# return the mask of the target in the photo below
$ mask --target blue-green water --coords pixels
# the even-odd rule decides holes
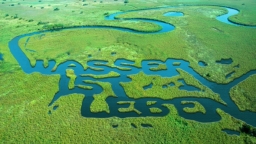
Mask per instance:
[[[181,12],[168,12],[163,15],[165,16],[176,17],[177,16],[181,16],[185,15]]]
[[[0,60],[3,61],[3,54],[0,53]]]

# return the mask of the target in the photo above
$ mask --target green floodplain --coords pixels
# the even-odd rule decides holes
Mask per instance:
[[[119,18],[144,18],[158,20],[174,25],[176,30],[158,35],[141,35],[130,33],[126,33],[109,29],[77,29],[49,32],[41,37],[37,35],[31,36],[27,44],[28,37],[22,38],[19,42],[19,46],[29,59],[32,66],[36,65],[36,60],[43,60],[43,65],[47,68],[49,60],[55,60],[56,64],[53,71],[61,64],[68,60],[74,60],[80,63],[84,69],[89,69],[87,62],[91,60],[101,60],[108,61],[108,66],[115,67],[114,62],[118,59],[124,58],[135,62],[135,67],[141,67],[142,60],[159,60],[164,61],[169,58],[186,60],[195,71],[206,79],[221,84],[227,84],[240,77],[248,72],[256,69],[256,28],[238,27],[232,26],[219,22],[214,18],[227,12],[222,6],[230,7],[239,10],[239,14],[230,17],[229,21],[248,26],[256,26],[256,0],[250,0],[154,0],[64,0],[1,0],[0,5],[0,143],[185,143],[256,143],[256,128],[218,108],[214,110],[222,119],[218,121],[205,123],[187,119],[180,116],[176,107],[171,104],[162,104],[171,111],[166,116],[158,117],[134,117],[120,118],[116,116],[105,118],[86,118],[81,115],[81,108],[83,99],[88,99],[87,95],[73,93],[59,98],[53,105],[48,106],[54,96],[60,90],[59,83],[61,75],[43,75],[37,72],[30,74],[25,74],[10,51],[8,43],[16,36],[28,33],[58,28],[88,25],[117,26],[147,32],[153,32],[162,29],[157,25],[141,21],[131,22],[123,20],[113,21],[104,21],[104,16],[117,12],[168,6],[183,6],[156,10],[146,10],[142,12],[135,12],[119,15]],[[136,100],[143,97],[170,100],[183,97],[206,98],[226,106],[226,101],[208,87],[202,84],[192,75],[181,69],[176,69],[179,75],[171,77],[162,77],[158,75],[147,75],[142,72],[128,76],[132,81],[120,83],[128,97],[135,101],[120,101],[116,104],[123,106],[117,110],[122,113],[133,112],[141,116],[141,112],[136,107]],[[230,89],[230,98],[241,111],[256,112],[256,97],[255,93],[256,75],[253,74]],[[91,113],[110,113],[110,107],[106,101],[108,97],[119,97],[114,92],[111,83],[100,81],[105,78],[117,78],[121,75],[113,71],[103,75],[81,74],[80,77],[92,77],[98,81],[85,80],[84,83],[97,84],[104,90],[100,93],[94,94],[90,109]],[[199,113],[204,114],[208,112],[200,102],[183,100],[180,104],[184,105],[183,111],[189,114]],[[94,87],[83,85],[74,85],[78,75],[71,68],[76,66],[71,64],[70,69],[66,69],[65,73],[69,80],[67,89],[71,90],[77,87],[86,90],[90,90]],[[157,114],[163,111],[159,108],[154,106],[158,101],[147,101],[146,105],[150,107],[151,114]],[[201,89],[198,91],[185,91],[178,88],[183,85],[179,80],[184,79],[186,84]],[[183,12],[184,17],[164,17],[163,14],[172,11]],[[166,65],[161,64],[149,70],[155,71],[166,70]],[[215,62],[221,59],[232,59],[232,64],[220,64]],[[240,132],[240,135],[227,134],[222,130],[229,130]],[[199,60],[204,62],[208,65],[203,67],[198,64]],[[146,90],[142,88],[151,84],[154,86]],[[234,72],[228,79],[226,75]],[[192,107],[187,107],[186,104],[192,104]],[[100,71],[100,69],[90,67],[92,69]],[[53,106],[59,106],[56,111]],[[171,82],[175,86],[168,86]],[[165,90],[161,87],[166,84]],[[172,64],[178,66],[178,62]]]

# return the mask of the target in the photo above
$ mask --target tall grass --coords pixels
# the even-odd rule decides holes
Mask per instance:
[[[241,111],[250,110],[248,111],[256,112],[256,106],[254,104],[256,101],[255,93],[256,89],[255,87],[256,75],[252,75],[243,81],[241,82],[237,85],[233,87],[232,88],[230,91],[230,96],[231,98],[235,103]]]
[[[221,143],[245,143],[245,140],[253,142],[255,138],[242,134],[239,136],[226,135],[221,129],[227,129],[239,131],[239,127],[245,123],[233,117],[217,108],[217,113],[221,116],[221,120],[216,122],[206,123],[200,123],[180,117],[176,109],[173,105],[165,105],[170,111],[169,115],[162,117],[119,118],[115,117],[107,118],[85,118],[81,116],[81,105],[85,95],[73,94],[61,97],[53,105],[59,105],[58,110],[52,110],[52,107],[48,107],[49,102],[58,90],[58,86],[59,76],[43,76],[37,73],[27,75],[21,72],[16,72],[11,74],[5,74],[0,80],[4,85],[0,87],[1,97],[0,105],[1,109],[0,121],[1,125],[0,130],[1,134],[0,139],[2,143],[14,143],[18,142],[25,143],[63,143],[67,142],[74,143],[85,142],[95,143],[108,142],[112,143],[119,142],[127,142],[131,143],[135,142],[144,143],[167,143],[171,141],[179,143],[214,143],[217,141]],[[149,124],[153,126],[152,128],[144,128],[140,124]],[[113,128],[112,124],[117,124],[119,128]],[[131,123],[137,126],[137,128],[132,128]],[[32,87],[39,82],[39,87]],[[47,114],[50,109],[53,114]],[[105,137],[98,137],[104,133]]]
[[[175,76],[171,77],[163,77],[156,75],[147,75],[142,72],[141,72],[137,74],[127,76],[133,80],[130,82],[122,82],[120,83],[123,87],[127,95],[132,98],[136,99],[144,97],[151,97],[151,98],[155,97],[160,98],[166,100],[168,100],[180,97],[190,97],[205,98],[209,98],[223,104],[227,104],[220,98],[220,96],[207,87],[203,85],[197,80],[192,76],[186,72],[180,69],[177,69],[180,75]],[[183,85],[182,83],[177,80],[184,79],[185,83],[192,86],[196,87],[200,89],[200,91],[194,91],[180,90],[179,87]],[[144,87],[152,83],[153,84],[152,88],[151,88],[144,90],[143,86]],[[170,82],[176,84],[173,86],[169,86]],[[164,89],[163,86],[168,86]]]
[[[187,104],[194,104],[194,107],[190,108],[191,107],[187,107],[183,108],[184,111],[188,113],[193,113],[200,112],[204,114],[206,113],[206,111],[204,107],[199,102],[195,101],[183,101],[180,103],[184,105]]]
[[[68,86],[69,89],[73,89],[75,86],[75,81],[77,77],[75,74],[73,69],[66,69],[66,76],[70,78]]]
[[[184,0],[177,2],[166,0],[160,0],[156,3],[149,1],[141,3],[136,0],[130,0],[126,6],[120,1],[113,3],[109,1],[101,3],[88,0],[88,6],[84,7],[80,4],[69,1],[67,7],[59,1],[51,1],[33,2],[31,9],[31,0],[24,1],[7,1],[0,5],[0,19],[1,27],[0,50],[4,55],[4,61],[0,63],[0,126],[0,143],[77,143],[81,142],[96,143],[108,142],[113,143],[135,143],[185,143],[255,143],[255,138],[244,134],[237,136],[228,135],[221,130],[228,129],[238,131],[244,123],[217,108],[217,112],[221,117],[220,121],[209,123],[200,123],[182,118],[173,105],[165,105],[170,109],[170,113],[164,117],[119,118],[115,117],[107,118],[85,118],[81,116],[81,105],[85,95],[72,94],[61,98],[53,104],[59,106],[56,111],[47,105],[58,90],[59,76],[45,76],[35,73],[28,75],[21,72],[19,66],[9,50],[8,43],[15,36],[31,32],[43,30],[45,25],[63,24],[65,27],[81,25],[104,25],[119,26],[146,31],[154,31],[160,28],[148,23],[131,23],[119,21],[113,22],[104,21],[104,13],[110,13],[142,8],[154,7],[166,4],[170,5],[187,4],[204,5],[215,4],[229,6],[239,9],[241,13],[230,18],[232,21],[245,24],[256,24],[254,0],[233,1],[229,0],[204,1],[206,0],[194,1]],[[216,21],[213,16],[217,15],[216,11],[223,13],[223,9],[212,7],[185,7],[185,8],[170,9],[182,11],[186,16],[178,18],[168,18],[161,15],[166,11],[155,11],[134,15],[139,17],[159,19],[175,25],[176,31],[160,35],[139,35],[115,31],[99,30],[64,31],[53,33],[47,33],[45,37],[40,40],[35,37],[31,38],[28,47],[38,52],[31,54],[24,50],[24,40],[20,40],[20,44],[33,65],[37,59],[45,60],[43,65],[47,66],[47,61],[54,58],[58,64],[67,60],[76,60],[85,65],[86,61],[93,59],[108,60],[111,66],[117,58],[123,58],[135,60],[136,66],[140,66],[143,59],[156,59],[177,58],[189,61],[191,66],[202,75],[213,81],[221,83],[227,83],[247,72],[255,68],[255,30],[246,28],[229,26]],[[153,77],[157,79],[152,88],[156,87],[160,88],[160,84],[174,82],[176,87],[182,85],[176,81],[179,77],[184,78],[186,83],[205,88],[193,80],[179,76],[174,78],[164,78],[137,74],[149,80],[144,79],[137,83],[130,83],[133,87],[126,85],[128,95],[133,94],[138,97],[143,93],[148,94],[152,89],[145,92],[140,88],[151,83]],[[231,96],[241,110],[250,109],[253,87],[255,79],[251,77],[232,89]],[[96,96],[90,111],[95,112],[109,111],[105,100],[108,95],[113,95],[111,84],[101,84],[105,92]],[[230,65],[224,65],[216,64],[215,61],[222,58],[232,58],[234,62]],[[210,97],[215,100],[221,101],[213,92],[208,91],[204,94],[193,93],[202,97]],[[207,62],[208,66],[202,68],[196,63],[201,60]],[[235,69],[236,73],[230,78],[225,80],[225,75]],[[143,128],[140,124],[151,124],[153,128]],[[61,9],[57,12],[52,11],[55,6]],[[177,94],[184,95],[189,93],[177,91]],[[119,124],[117,129],[112,128],[112,124]],[[134,81],[141,80],[133,75]],[[242,94],[242,89],[246,91],[248,95]],[[89,54],[93,55],[91,59],[87,58]],[[239,69],[233,66],[240,64]],[[132,122],[137,128],[131,127]],[[15,6],[8,6],[14,2]],[[80,8],[84,11],[81,15]],[[71,52],[69,57],[66,52]],[[162,90],[160,95],[165,94]],[[49,110],[53,113],[48,115]],[[238,98],[238,94],[243,96]],[[13,19],[18,13],[17,18]],[[98,52],[99,47],[102,51]],[[113,51],[116,55],[112,56]],[[164,96],[163,98],[172,98]]]

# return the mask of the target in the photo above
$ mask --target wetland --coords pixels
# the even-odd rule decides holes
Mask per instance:
[[[99,17],[103,22],[74,25],[57,26],[36,31],[32,30],[17,32],[15,36],[9,38],[5,45],[9,47],[0,54],[0,59],[5,63],[16,60],[16,66],[9,72],[1,72],[1,82],[8,81],[7,85],[2,88],[0,97],[5,103],[0,109],[8,118],[11,113],[17,114],[11,123],[5,122],[4,128],[11,124],[16,125],[16,120],[23,119],[21,115],[28,114],[32,116],[26,123],[26,129],[30,131],[29,122],[34,123],[35,115],[41,115],[48,121],[55,123],[59,120],[63,121],[63,125],[70,124],[68,120],[74,121],[75,127],[73,132],[78,130],[81,124],[89,124],[88,128],[92,130],[99,126],[103,131],[108,130],[111,138],[118,131],[127,134],[127,132],[136,130],[148,132],[152,135],[157,135],[151,130],[157,128],[160,132],[169,131],[163,127],[170,127],[177,130],[179,135],[172,139],[169,134],[165,138],[181,143],[188,142],[188,138],[181,138],[185,133],[184,129],[188,129],[196,142],[197,134],[201,129],[213,144],[216,137],[223,142],[256,142],[255,138],[245,133],[241,130],[242,125],[249,124],[252,131],[256,125],[256,117],[255,108],[250,106],[255,102],[255,97],[252,92],[256,70],[246,58],[252,58],[253,54],[243,59],[239,59],[237,48],[228,55],[217,56],[215,46],[211,49],[201,50],[212,45],[202,39],[202,35],[212,40],[211,36],[204,34],[200,35],[192,29],[196,28],[194,21],[190,21],[191,16],[196,19],[200,18],[208,20],[201,23],[208,28],[206,31],[214,30],[213,35],[222,37],[227,36],[233,37],[230,42],[236,39],[229,33],[235,29],[242,33],[246,31],[251,31],[248,36],[254,35],[256,27],[251,24],[241,23],[234,19],[240,12],[236,6],[230,5],[209,5],[206,1],[204,5],[178,5],[162,6],[149,2],[147,6],[139,8],[129,8],[125,5],[120,7],[120,11],[106,6],[105,8],[108,12]],[[12,102],[8,101],[7,96],[17,99],[14,94],[21,94],[22,104],[18,104],[16,100]],[[1,138],[2,142],[9,141],[5,138],[14,132],[8,131]],[[256,47],[252,36],[249,43],[251,49]],[[121,142],[130,141],[125,138],[119,138],[115,140]],[[192,11],[200,13],[208,16],[200,16]],[[224,47],[223,51],[227,53],[230,49]],[[94,7],[102,6],[100,3],[95,3]],[[15,82],[13,86],[9,85],[10,80]],[[216,134],[215,138],[211,138],[210,133]],[[229,43],[228,41],[218,43],[225,45]],[[211,57],[204,53],[213,52]],[[45,122],[40,122],[42,127],[46,126]],[[213,25],[207,26],[211,23],[216,25],[213,30]],[[113,5],[110,1],[106,5]],[[127,129],[129,126],[135,130]],[[28,91],[33,86],[34,90]],[[12,103],[17,103],[16,108]],[[45,139],[49,142],[52,138]],[[32,95],[37,96],[36,100]],[[247,45],[243,43],[239,46]],[[8,91],[6,86],[10,86]],[[30,136],[37,135],[31,133]]]

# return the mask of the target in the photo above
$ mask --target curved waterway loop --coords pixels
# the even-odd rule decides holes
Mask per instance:
[[[110,117],[114,116],[123,117],[157,116],[163,116],[168,114],[169,112],[166,108],[161,106],[161,104],[168,103],[174,104],[182,117],[202,122],[211,122],[220,120],[220,116],[216,112],[216,108],[220,108],[235,117],[243,120],[249,124],[256,126],[256,113],[246,111],[242,113],[230,98],[229,93],[230,89],[253,74],[256,74],[256,71],[251,71],[228,84],[224,85],[211,82],[201,76],[191,68],[189,66],[189,62],[183,60],[169,59],[167,61],[163,62],[155,60],[149,61],[142,61],[142,68],[138,68],[133,66],[124,66],[123,63],[128,63],[133,64],[133,62],[125,59],[119,59],[115,61],[115,65],[120,67],[129,68],[131,69],[128,71],[123,71],[119,69],[106,66],[101,66],[95,65],[96,62],[107,63],[104,61],[89,61],[87,64],[91,67],[95,67],[102,68],[102,71],[95,71],[91,69],[84,70],[81,64],[75,61],[67,61],[59,65],[55,71],[52,70],[56,63],[55,61],[49,61],[49,64],[47,68],[43,68],[43,61],[37,61],[35,67],[32,67],[28,58],[21,49],[18,44],[19,40],[23,37],[46,33],[52,31],[44,31],[40,32],[35,32],[18,36],[12,39],[9,43],[9,47],[11,52],[18,62],[24,72],[29,74],[35,72],[39,72],[42,74],[50,75],[55,74],[60,74],[61,78],[59,84],[60,90],[55,95],[52,101],[49,105],[52,105],[59,97],[74,93],[86,94],[86,97],[83,101],[81,110],[81,114],[86,117]],[[180,74],[176,70],[176,68],[181,68],[192,75],[204,85],[205,85],[220,95],[223,100],[227,103],[227,106],[206,98],[174,98],[176,99],[166,101],[158,98],[147,98],[133,99],[128,97],[124,91],[123,87],[118,84],[121,82],[128,82],[132,81],[126,75],[136,74],[142,71],[148,75],[159,75],[163,77],[172,77]],[[104,113],[90,113],[90,105],[93,100],[92,94],[102,93],[102,89],[98,84],[83,83],[84,80],[111,82],[114,93],[119,97],[117,98],[110,97],[106,99],[110,107],[110,114]],[[150,22],[158,25],[162,27],[161,31],[153,32],[142,32],[126,28],[107,26],[80,26],[69,28],[58,29],[60,30],[71,29],[110,29],[140,34],[159,34],[172,31],[175,27],[172,25],[161,21],[144,19],[122,19],[126,20]],[[190,114],[186,113],[181,109],[185,106],[180,103],[184,100],[192,100],[200,102],[206,109],[206,114],[197,113],[195,114]],[[135,108],[142,112],[141,116],[135,113],[121,113],[117,111],[117,107],[123,107],[117,104],[118,101],[136,101]],[[93,74],[97,75],[110,73],[110,71],[114,71],[120,74],[121,76],[117,78],[96,79],[89,77],[81,77],[80,74]],[[76,88],[69,90],[68,85],[69,80],[66,76],[65,72],[67,68],[73,69],[76,75],[78,76],[75,82]],[[229,17],[235,14],[237,10],[230,8],[226,8],[229,13],[216,18],[223,23],[235,25],[228,20]],[[159,114],[152,114],[147,108],[146,101],[152,101],[156,100],[157,104],[152,106],[161,108],[163,111]],[[159,71],[150,71],[150,62],[166,63],[167,70]],[[106,20],[115,20],[118,15],[127,13],[132,11],[126,12],[118,12],[105,17]],[[81,84],[85,84],[94,88],[91,90],[87,90],[81,89],[76,86]],[[173,62],[180,62],[180,66],[172,66]],[[70,64],[75,64],[77,67],[69,67]],[[161,8],[153,8],[156,9],[171,8],[169,7],[163,7]],[[136,12],[141,10],[132,10]]]

